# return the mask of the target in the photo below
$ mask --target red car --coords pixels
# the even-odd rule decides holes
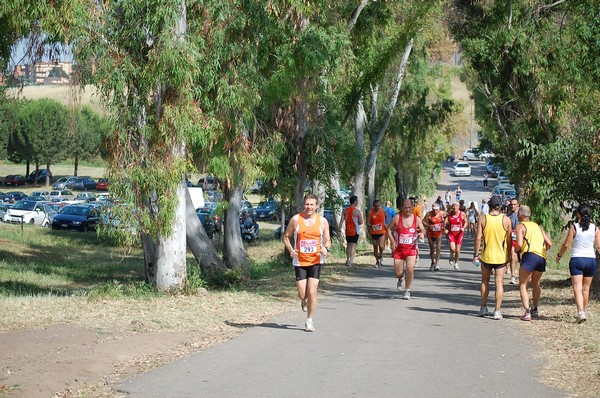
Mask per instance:
[[[5,179],[5,185],[9,186],[9,185],[13,186],[26,185],[27,181],[27,180],[24,176],[20,175],[7,175]]]
[[[102,178],[101,180],[100,178],[96,186],[96,190],[101,191],[107,191],[108,189],[108,179]]]

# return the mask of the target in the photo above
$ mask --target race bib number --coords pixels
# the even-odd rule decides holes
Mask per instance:
[[[312,240],[300,240],[300,252],[303,253],[316,253],[317,251],[318,245],[318,241],[314,239]]]
[[[441,229],[442,225],[440,224],[435,224],[431,225],[430,229],[435,232],[441,231]]]
[[[381,231],[383,227],[382,224],[375,224],[372,226],[372,230],[375,231]]]
[[[451,227],[451,231],[453,232],[457,232],[460,231],[460,226],[458,225],[452,225]]]
[[[398,244],[413,244],[414,238],[414,236],[412,235],[400,235],[398,240]]]

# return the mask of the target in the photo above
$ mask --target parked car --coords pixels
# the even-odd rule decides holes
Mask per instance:
[[[73,194],[71,191],[67,190],[55,190],[50,192],[50,201],[60,201],[69,200],[73,199]]]
[[[486,163],[486,170],[488,174],[491,174],[492,172],[493,167],[495,163],[494,162],[492,159],[488,159]]]
[[[504,170],[499,170],[497,173],[496,177],[497,179],[497,184],[509,184],[509,178],[506,171]]]
[[[45,226],[49,226],[49,217],[43,203],[27,200],[21,200],[9,209],[4,216],[4,221],[12,223],[25,223]]]
[[[218,191],[214,190],[210,191],[205,191],[205,194],[206,200],[214,202],[220,202],[222,199],[222,193]]]
[[[52,186],[53,189],[56,190],[72,189],[72,185],[77,178],[72,176],[70,177],[62,177],[57,180]]]
[[[261,188],[262,190],[263,183],[262,181],[257,179],[253,185],[249,188],[250,193],[255,194],[261,193],[260,192]]]
[[[38,202],[42,202],[46,201],[46,199],[40,196],[28,196],[24,198],[21,200],[26,200]]]
[[[74,181],[72,189],[75,190],[88,190],[95,189],[97,184],[97,182],[91,178],[89,177],[80,177]]]
[[[50,180],[52,178],[52,174],[50,171],[49,173],[47,169],[39,169],[32,172],[31,172],[27,178],[27,182],[32,183],[43,183],[46,181],[46,177],[49,176]]]
[[[96,202],[97,200],[97,198],[95,194],[91,192],[81,192],[80,194],[79,192],[75,198],[75,200],[85,202]]]
[[[196,209],[196,213],[198,214],[203,213],[209,214],[213,219],[214,225],[214,231],[218,233],[222,231],[222,221],[220,217],[218,215],[215,208],[209,207],[204,207]]]
[[[219,189],[219,180],[212,176],[208,176],[199,179],[198,182],[197,186],[201,188],[205,191],[211,191]]]
[[[4,216],[8,210],[8,206],[2,203],[0,203],[0,221],[3,222],[4,220]]]
[[[11,192],[6,192],[2,197],[2,201],[6,203],[15,203],[23,199],[28,196],[24,193],[19,191],[9,191]]]
[[[492,196],[497,195],[497,196],[501,196],[513,198],[517,196],[516,191],[514,185],[510,184],[500,184],[495,187],[494,188],[492,192]]]
[[[102,179],[99,179],[96,185],[95,189],[99,191],[107,191],[108,189],[108,179],[104,178],[100,178]]]
[[[206,212],[198,211],[202,209],[203,208],[196,209],[196,213],[200,221],[200,222],[203,226],[205,231],[209,238],[209,239],[213,239],[215,231],[215,221],[211,213],[210,212]]]
[[[479,156],[479,152],[474,148],[470,148],[472,149],[466,149],[463,153],[462,158],[461,156],[462,160],[467,161],[471,161],[480,160]]]
[[[49,201],[50,192],[48,191],[34,191],[28,196],[35,197],[40,197],[47,201],[48,199]]]
[[[22,186],[27,184],[27,180],[24,176],[20,175],[7,175],[5,179],[5,185],[8,186]]]
[[[454,176],[470,176],[471,174],[471,166],[466,162],[457,162],[455,166],[454,167]]]
[[[83,232],[95,229],[100,221],[100,213],[95,207],[87,205],[70,205],[62,208],[59,213],[55,215],[52,224],[52,228],[57,230],[61,229],[76,230]]]
[[[257,220],[262,221],[275,221],[279,220],[280,212],[280,206],[278,201],[273,200],[264,201],[260,202],[254,213]]]
[[[492,168],[490,175],[490,177],[496,178],[498,174],[499,171],[502,170],[502,165],[496,163],[496,164],[493,165]]]
[[[239,209],[240,217],[245,210],[250,216],[254,217],[255,213],[254,209],[252,205],[249,201],[245,200],[242,200],[240,206],[240,211]]]

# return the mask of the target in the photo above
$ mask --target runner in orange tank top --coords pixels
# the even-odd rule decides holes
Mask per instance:
[[[375,266],[378,268],[382,265],[383,252],[385,248],[385,236],[386,232],[385,219],[385,212],[380,205],[380,200],[376,199],[373,202],[373,207],[369,212],[369,216],[367,221],[367,225],[369,228],[373,246],[374,255],[376,262]]]
[[[360,227],[363,223],[363,217],[360,210],[357,208],[358,202],[358,197],[354,195],[349,198],[350,206],[345,211],[340,221],[338,229],[341,232],[345,222],[346,233],[345,231],[347,245],[346,246],[346,266],[353,267],[357,243],[359,238],[360,231]]]
[[[307,317],[305,325],[305,332],[315,332],[313,317],[317,304],[317,292],[324,256],[329,253],[331,246],[329,231],[329,225],[326,219],[317,213],[318,197],[313,194],[307,194],[304,199],[304,211],[292,217],[284,234],[284,244],[292,259],[295,271],[298,294],[301,301],[301,307],[303,311],[307,311]]]

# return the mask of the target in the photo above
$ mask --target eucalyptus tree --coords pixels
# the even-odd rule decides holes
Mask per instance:
[[[365,205],[365,193],[371,201],[375,195],[375,176],[378,153],[389,130],[390,123],[397,107],[403,81],[409,70],[409,61],[415,40],[419,37],[428,34],[427,30],[435,16],[439,15],[441,1],[423,2],[408,1],[404,2],[381,2],[368,4],[362,11],[361,16],[355,24],[353,31],[354,53],[357,59],[351,70],[353,74],[352,88],[346,99],[349,109],[354,115],[354,133],[359,155],[358,165],[353,182],[353,192],[358,198],[361,205]]]
[[[596,0],[582,0],[542,2],[520,0],[479,2],[454,0],[449,15],[453,32],[461,42],[467,64],[467,73],[472,89],[485,101],[478,101],[478,119],[494,144],[494,151],[505,157],[515,179],[522,184],[533,214],[551,231],[562,224],[559,209],[565,204],[589,201],[598,210],[597,192],[598,142],[597,133],[600,122],[600,112],[597,105],[600,101],[600,24],[600,9]]]

